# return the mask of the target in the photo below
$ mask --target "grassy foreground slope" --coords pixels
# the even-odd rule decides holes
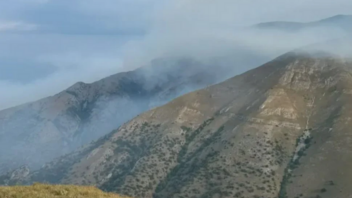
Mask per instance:
[[[26,186],[0,187],[0,198],[127,198],[127,197],[114,194],[110,193],[106,193],[94,187],[86,186],[62,185],[53,185],[35,184],[31,186]]]

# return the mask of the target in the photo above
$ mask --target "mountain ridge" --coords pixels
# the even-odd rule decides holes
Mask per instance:
[[[203,69],[209,66],[187,58],[183,59],[156,60],[149,66],[138,69],[134,71],[119,73],[90,84],[79,82],[58,94],[30,103],[0,111],[0,140],[2,147],[0,154],[1,160],[0,173],[26,164],[32,168],[39,167],[44,163],[71,151],[104,135],[140,113],[153,107],[163,104],[176,97],[188,92],[214,83],[220,79],[221,69],[215,71]],[[188,68],[187,72],[182,68]]]
[[[336,15],[331,17],[311,22],[297,22],[283,21],[265,22],[257,24],[253,26],[255,28],[271,30],[292,31],[294,32],[303,30],[311,28],[318,28],[326,26],[331,27],[338,28],[347,31],[351,30],[352,26],[352,15]]]
[[[299,196],[312,197],[325,195],[331,197],[346,197],[350,192],[348,185],[351,177],[347,174],[338,173],[335,171],[346,169],[352,160],[347,151],[348,143],[349,114],[352,85],[352,62],[345,59],[298,52],[290,52],[262,66],[213,86],[187,94],[168,103],[139,115],[113,132],[79,151],[58,159],[39,170],[17,181],[28,183],[36,181],[46,181],[52,183],[66,183],[96,185],[102,189],[136,197],[151,198],[168,197],[172,198],[191,197],[295,197]],[[341,163],[336,170],[331,163]],[[333,156],[344,156],[343,160]],[[318,163],[323,158],[326,163]],[[330,185],[331,181],[339,186]],[[327,153],[322,148],[329,148]],[[311,177],[318,174],[321,177]],[[340,144],[347,148],[342,149]]]
[[[241,48],[234,51],[235,56],[218,57],[205,63],[189,58],[172,57],[154,60],[150,64],[135,71],[113,75],[90,84],[80,82],[53,96],[41,100],[0,111],[0,146],[0,160],[5,163],[0,163],[0,174],[23,165],[28,165],[35,169],[40,167],[44,163],[64,154],[68,153],[83,145],[99,138],[145,110],[164,104],[172,99],[181,95],[213,84],[229,78],[235,73],[243,70],[242,66],[250,68],[265,62],[271,56]],[[325,21],[347,21],[348,16],[337,16]],[[36,154],[41,152],[45,152],[40,157]],[[350,52],[348,44],[345,49]],[[15,157],[18,152],[21,157]],[[338,49],[333,46],[333,50]]]

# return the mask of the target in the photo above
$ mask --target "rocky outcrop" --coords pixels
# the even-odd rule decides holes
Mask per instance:
[[[23,182],[30,173],[30,169],[26,166],[21,166],[23,167],[19,167],[19,168],[12,171],[10,171],[6,173],[1,176],[0,177],[1,182],[2,180],[2,185],[15,185],[18,183],[19,183]]]

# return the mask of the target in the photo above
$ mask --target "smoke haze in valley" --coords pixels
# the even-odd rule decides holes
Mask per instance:
[[[112,74],[137,68],[156,58],[185,56],[192,57],[205,62],[216,60],[220,60],[225,64],[231,64],[235,74],[248,70],[287,51],[326,40],[344,37],[347,32],[337,27],[324,26],[301,30],[297,32],[291,32],[276,30],[261,30],[250,28],[254,24],[271,21],[290,21],[307,22],[314,21],[340,14],[352,14],[352,2],[347,0],[329,1],[325,0],[293,1],[265,0],[261,1],[249,0],[221,0],[217,1],[203,0],[171,0],[165,1],[151,0],[14,0],[12,1],[0,1],[0,109],[6,108],[42,98],[56,93],[70,86],[78,81],[92,82]]]

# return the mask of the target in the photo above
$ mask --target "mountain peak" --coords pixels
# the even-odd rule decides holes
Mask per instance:
[[[213,84],[218,80],[226,77],[214,75],[220,71],[213,72],[203,69],[202,63],[194,61],[175,58],[157,63],[153,61],[149,66],[131,71],[119,73],[89,84],[82,82],[78,82],[67,89],[51,97],[0,112],[0,162],[0,174],[25,164],[34,169],[41,167],[44,163],[69,152],[110,132],[135,116],[151,108],[164,104],[174,98],[194,90]]]
[[[336,15],[322,20],[320,21],[332,21],[330,22],[337,21],[346,20],[350,20],[352,19],[352,15],[348,15],[338,14],[340,15]]]
[[[67,90],[71,90],[69,91],[73,90],[71,91],[78,89],[80,89],[89,85],[83,82],[78,82],[76,83],[67,89]]]
[[[352,161],[352,157],[345,147],[350,147],[350,119],[352,92],[352,81],[350,73],[351,62],[328,54],[311,54],[295,50],[257,68],[219,84],[182,96],[165,105],[146,112],[134,118],[109,135],[81,150],[59,159],[40,170],[21,180],[25,182],[42,181],[95,185],[105,190],[122,193],[133,197],[154,198],[204,197],[210,195],[210,197],[275,197],[279,194],[287,194],[291,197],[296,197],[298,192],[307,197],[316,197],[317,189],[323,189],[329,180],[340,184],[342,188],[328,187],[334,197],[345,197],[344,194],[351,194],[352,190],[348,187],[352,180],[349,174],[331,169],[330,161],[340,168],[349,169],[351,163],[343,163],[347,160]]]

